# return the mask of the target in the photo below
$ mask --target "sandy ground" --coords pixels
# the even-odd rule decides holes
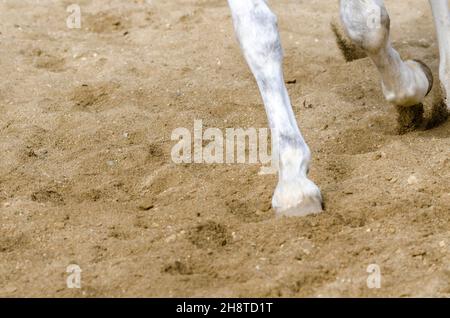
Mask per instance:
[[[277,219],[269,205],[277,177],[258,175],[259,165],[177,165],[171,162],[171,131],[179,126],[193,129],[194,119],[202,119],[206,127],[267,127],[267,122],[255,83],[236,44],[226,1],[220,0],[121,1],[117,0],[78,0],[82,10],[82,29],[68,29],[66,23],[68,1],[24,1],[8,0],[0,2],[0,151],[0,296],[114,296],[256,296],[450,296],[450,122],[429,130],[400,135],[396,131],[396,110],[383,100],[377,72],[367,58],[346,64],[336,44],[329,22],[338,19],[337,1],[272,1],[279,18],[285,53],[285,79],[297,82],[288,86],[300,126],[314,154],[311,176],[320,186],[325,198],[326,214],[298,219]],[[430,10],[424,0],[386,1],[392,18],[392,38],[403,57],[423,59],[437,75],[438,53]],[[78,264],[82,270],[82,289],[67,289],[67,265]],[[382,273],[382,289],[368,289],[366,282],[368,265],[377,263]],[[426,102],[429,111],[432,96]]]

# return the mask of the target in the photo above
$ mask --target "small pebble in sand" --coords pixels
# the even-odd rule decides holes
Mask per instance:
[[[408,178],[407,183],[410,185],[414,185],[418,184],[418,178],[416,176],[412,175]]]
[[[177,237],[176,234],[173,234],[166,238],[165,242],[167,243],[171,243],[176,241]]]
[[[113,160],[109,160],[108,162],[107,160],[107,165],[111,167],[115,165],[117,163]]]
[[[56,229],[64,229],[65,227],[65,223],[63,222],[56,222],[54,225]]]

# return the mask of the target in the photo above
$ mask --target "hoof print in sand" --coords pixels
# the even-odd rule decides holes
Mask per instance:
[[[110,95],[120,86],[117,84],[106,84],[91,85],[85,84],[79,87],[76,87],[72,93],[71,101],[73,102],[75,110],[89,112],[93,111],[93,112],[105,110],[107,108],[113,108],[117,104],[113,102]]]
[[[39,191],[32,193],[31,197],[32,201],[40,203],[46,203],[63,204],[64,200],[62,195],[56,191],[52,190],[39,190]]]
[[[245,222],[250,223],[255,222],[259,222],[269,218],[273,216],[271,212],[271,197],[263,198],[263,196],[257,196],[262,201],[258,202],[250,202],[247,200],[233,198],[226,201],[226,206],[229,213],[240,219]]]
[[[173,275],[192,275],[193,273],[192,267],[188,264],[184,262],[178,260],[174,262],[167,265],[163,267],[162,272],[163,273],[165,273]]]
[[[56,73],[59,72],[63,72],[65,69],[66,63],[65,59],[48,53],[44,51],[39,48],[29,48],[26,50],[21,50],[21,54],[25,56],[28,61],[37,69],[42,69],[47,71]]]
[[[121,32],[125,30],[130,27],[129,21],[123,16],[112,14],[108,12],[101,12],[94,15],[90,15],[86,17],[86,24],[88,30],[96,33],[108,33]]]
[[[226,246],[231,240],[231,236],[225,226],[215,222],[211,221],[202,224],[197,226],[191,229],[188,233],[188,238],[191,243],[200,248],[210,249],[220,248]]]

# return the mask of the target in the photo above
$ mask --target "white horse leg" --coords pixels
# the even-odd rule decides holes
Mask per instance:
[[[273,206],[278,215],[297,216],[304,216],[310,214],[322,212],[322,201],[320,191],[316,185],[307,178],[308,169],[310,161],[310,151],[303,138],[298,127],[291,105],[287,90],[284,83],[282,64],[283,55],[277,25],[277,19],[268,6],[265,0],[228,0],[232,13],[236,33],[245,57],[258,84],[272,130],[276,132],[274,136],[278,139],[279,159],[279,182],[273,198]]]
[[[372,60],[381,74],[383,93],[387,100],[395,105],[403,107],[408,107],[420,104],[432,88],[433,80],[431,72],[427,66],[419,61],[403,61],[397,51],[392,47],[390,39],[390,19],[384,4],[384,0],[341,0],[341,18],[347,33],[350,38],[363,49]],[[439,3],[444,1],[435,0]]]
[[[450,101],[449,103],[450,95],[450,13],[448,5],[447,0],[429,0],[432,8],[439,43],[440,59],[440,66],[439,70],[440,80],[446,99],[446,103],[449,110],[450,110]]]

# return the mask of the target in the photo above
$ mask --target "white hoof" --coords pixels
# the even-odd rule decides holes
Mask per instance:
[[[299,217],[303,217],[308,215],[321,213],[323,209],[322,197],[319,189],[313,182],[308,179],[303,179],[301,180],[297,180],[283,181],[279,183],[275,191],[272,203],[277,215],[278,216]]]

